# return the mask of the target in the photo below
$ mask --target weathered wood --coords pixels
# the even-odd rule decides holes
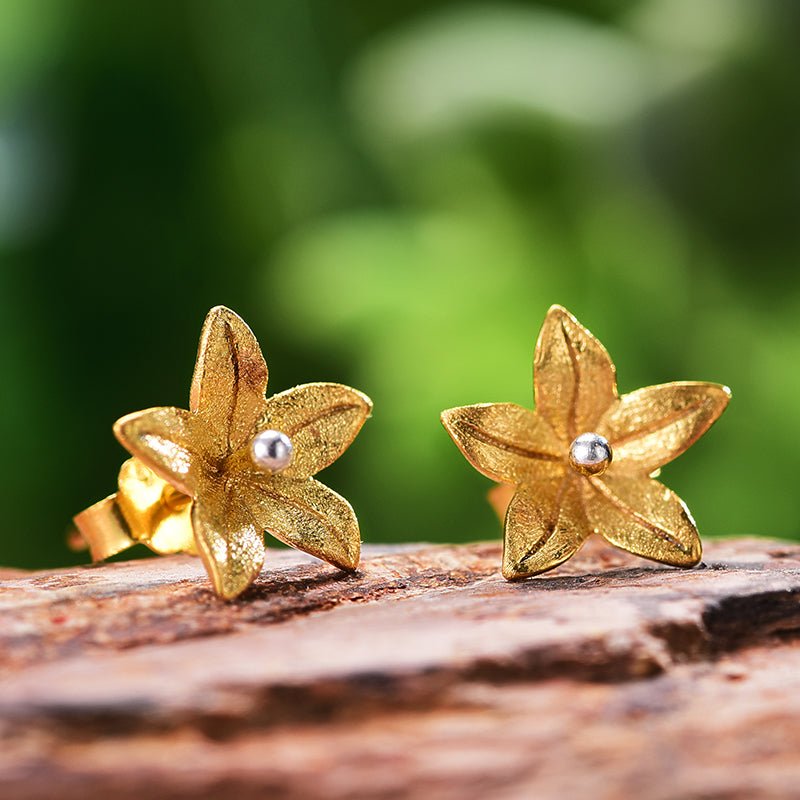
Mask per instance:
[[[506,583],[499,575],[497,545],[368,547],[360,573],[350,576],[293,552],[274,552],[259,582],[235,603],[215,599],[198,561],[181,557],[9,576],[0,582],[0,797],[7,798],[282,798],[609,798],[795,798],[800,786],[800,547],[764,539],[710,543],[703,566],[689,572],[662,568],[593,544],[556,572],[521,583]]]

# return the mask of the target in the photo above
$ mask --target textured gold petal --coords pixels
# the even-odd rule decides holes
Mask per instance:
[[[156,552],[163,554],[183,552],[195,553],[195,549],[190,510],[191,498],[177,491],[172,485],[161,478],[137,459],[132,458],[122,464],[119,474],[117,502],[135,540],[145,543]]]
[[[258,428],[279,430],[289,436],[293,445],[293,455],[291,464],[282,474],[287,477],[305,478],[315,474],[335,461],[350,445],[371,413],[372,407],[371,400],[361,393],[344,385],[333,383],[313,383],[302,385],[273,396],[267,400],[265,414]]]
[[[537,341],[534,362],[534,387],[536,412],[549,422],[558,436],[569,445],[581,433],[594,431],[598,421],[617,397],[615,368],[608,353],[600,342],[567,311],[559,306],[553,306],[548,312]]]
[[[644,477],[615,477],[607,474],[600,478],[587,479],[584,485],[584,501],[590,525],[609,542],[636,555],[675,566],[690,567],[698,563],[702,555],[702,549],[695,523],[688,509],[679,497],[658,481]]]
[[[511,403],[481,404],[450,409],[441,413],[442,423],[461,451],[474,467],[484,475],[499,482],[517,483],[558,473],[567,454],[564,445],[555,435],[551,427],[539,416],[527,409]]]
[[[249,586],[258,575],[263,564],[265,551],[262,531],[257,526],[242,500],[238,483],[234,491],[220,484],[203,486],[202,499],[196,499],[192,507],[192,521],[197,549],[211,578],[216,592],[225,599],[235,598]]]
[[[229,309],[218,305],[208,313],[202,330],[190,397],[190,407],[207,425],[214,443],[216,457],[237,450],[253,436],[257,422],[264,412],[268,373],[266,364],[255,336],[243,320]]]
[[[355,513],[347,501],[332,490],[312,478],[292,479],[282,475],[271,477],[253,473],[242,498],[258,525],[286,544],[311,554],[345,570],[355,570],[360,558],[360,533]]]
[[[561,475],[531,484],[524,484],[519,487],[508,508],[506,515],[502,574],[508,579],[524,578],[550,569],[562,563],[572,556],[590,533],[582,507],[578,484],[582,479],[567,469]]]
[[[162,407],[135,412],[119,419],[114,426],[114,433],[122,445],[146,466],[181,492],[193,496],[204,461],[197,449],[198,443],[204,440],[202,425],[189,411],[170,407]]]
[[[643,388],[623,396],[611,406],[598,425],[598,432],[607,438],[612,448],[613,456],[612,470],[616,474],[636,474],[647,475],[680,455],[702,436],[721,415],[730,400],[730,389],[717,384],[700,382],[677,382]]]

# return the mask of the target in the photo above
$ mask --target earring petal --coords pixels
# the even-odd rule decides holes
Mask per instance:
[[[281,431],[291,439],[293,447],[293,457],[290,466],[282,473],[285,477],[302,478],[310,477],[334,462],[350,445],[371,413],[373,404],[368,397],[354,389],[337,383],[312,383],[299,386],[271,397],[267,401],[262,423],[259,427]]]
[[[569,559],[579,548],[590,533],[586,521],[581,502],[578,485],[579,477],[565,471],[560,476],[518,487],[506,513],[502,572],[507,579],[519,579],[547,571]]]
[[[484,475],[498,482],[517,483],[527,479],[541,478],[558,473],[560,469],[561,453],[566,449],[545,420],[531,411],[513,403],[496,403],[460,407],[443,411],[441,417],[442,423],[461,451],[473,466]]]
[[[203,427],[191,412],[181,409],[169,407],[159,407],[133,413],[120,418],[114,425],[114,432],[117,438],[126,449],[159,476],[186,495],[193,495],[203,470],[200,444],[205,437]]]
[[[263,415],[268,378],[267,366],[255,336],[243,320],[230,309],[218,305],[209,312],[203,325],[190,395],[190,410],[205,422],[213,438],[217,455],[235,451],[242,447],[253,434],[258,419]]]
[[[561,439],[569,443],[582,433],[593,431],[601,416],[617,398],[615,367],[605,347],[562,306],[553,306],[548,312],[537,341],[534,359],[534,382],[535,410],[547,420]]]
[[[216,592],[225,599],[233,599],[243,592],[258,575],[263,565],[265,550],[263,532],[255,523],[244,503],[231,491],[219,486],[205,487],[201,499],[195,500],[192,509],[192,522],[197,549],[212,580]]]
[[[360,530],[355,514],[348,501],[323,484],[313,479],[290,479],[280,475],[260,482],[252,481],[243,497],[250,514],[259,526],[284,543],[322,559],[344,570],[355,570],[360,558]]]
[[[585,506],[590,523],[610,543],[638,556],[676,566],[690,567],[696,565],[702,557],[702,547],[695,523],[687,507],[676,494],[654,479],[634,477],[617,477],[607,474],[600,478],[589,479],[584,489]]]
[[[700,438],[720,416],[729,402],[731,394],[728,388],[717,384],[698,382],[679,382],[646,387],[625,395],[612,405],[598,424],[598,431],[608,439],[614,453],[615,462],[613,469],[616,474],[647,475],[678,457]]]

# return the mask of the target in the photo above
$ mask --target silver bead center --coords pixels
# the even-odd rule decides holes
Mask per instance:
[[[276,473],[286,469],[292,461],[293,447],[291,440],[286,434],[273,430],[266,430],[258,433],[253,439],[251,445],[251,457],[256,466],[271,473]]]
[[[569,454],[569,460],[572,467],[581,474],[589,476],[596,476],[604,473],[610,464],[613,456],[611,448],[607,440],[597,433],[589,432],[580,435],[571,444]]]

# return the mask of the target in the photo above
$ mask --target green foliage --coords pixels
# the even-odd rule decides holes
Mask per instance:
[[[791,34],[800,20],[794,5],[743,0],[535,3],[367,2],[76,3],[67,15],[57,2],[5,0],[0,4],[0,425],[4,517],[0,563],[45,566],[69,560],[63,540],[71,515],[112,490],[124,454],[111,435],[111,422],[122,413],[154,405],[185,405],[198,332],[207,308],[222,302],[239,311],[257,332],[270,366],[272,392],[309,380],[339,380],[361,388],[375,400],[375,414],[347,455],[326,473],[324,481],[352,499],[367,541],[492,539],[500,532],[483,498],[488,483],[467,465],[437,422],[441,408],[481,401],[531,402],[531,359],[536,332],[550,303],[565,304],[605,342],[617,362],[621,390],[676,379],[710,379],[731,385],[735,398],[719,426],[663,475],[693,509],[703,534],[798,535],[798,500],[788,481],[798,467],[798,313],[800,113],[795,90],[800,58]]]

